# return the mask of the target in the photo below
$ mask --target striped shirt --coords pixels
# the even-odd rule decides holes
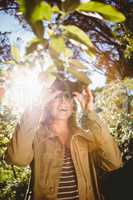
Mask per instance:
[[[58,189],[58,194],[57,199],[60,200],[79,200],[79,195],[78,191],[77,180],[75,171],[71,156],[70,150],[67,148],[65,148],[64,158],[64,162],[61,173],[60,178]]]

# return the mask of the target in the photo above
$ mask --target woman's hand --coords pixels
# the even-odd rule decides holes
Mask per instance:
[[[84,111],[92,111],[94,109],[93,100],[93,96],[91,91],[88,85],[85,89],[83,89],[82,93],[74,92],[73,91],[74,97],[74,99],[78,101],[80,103],[81,107],[83,110]]]

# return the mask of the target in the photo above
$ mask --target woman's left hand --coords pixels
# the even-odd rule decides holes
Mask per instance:
[[[80,103],[81,107],[83,110],[84,111],[92,111],[94,109],[93,100],[93,96],[91,91],[88,85],[85,89],[83,89],[82,93],[74,92],[73,91],[74,97],[74,99],[78,101]]]

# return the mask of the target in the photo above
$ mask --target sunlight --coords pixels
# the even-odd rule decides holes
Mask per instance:
[[[17,110],[19,112],[23,112],[28,105],[34,104],[39,96],[41,88],[41,84],[37,78],[38,77],[37,74],[39,73],[37,69],[28,70],[22,69],[23,70],[18,69],[12,72],[12,82],[11,87],[9,87],[6,93],[5,100],[5,104],[6,104],[12,108],[13,110]]]

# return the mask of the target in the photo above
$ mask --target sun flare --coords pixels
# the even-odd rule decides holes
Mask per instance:
[[[28,106],[36,102],[39,97],[40,92],[42,87],[41,84],[38,79],[38,76],[37,76],[39,72],[35,70],[19,70],[21,69],[14,71],[12,75],[12,81],[11,85],[8,89],[6,93],[5,99],[5,103],[9,105],[13,110],[17,110],[19,112],[23,112],[27,106]]]

